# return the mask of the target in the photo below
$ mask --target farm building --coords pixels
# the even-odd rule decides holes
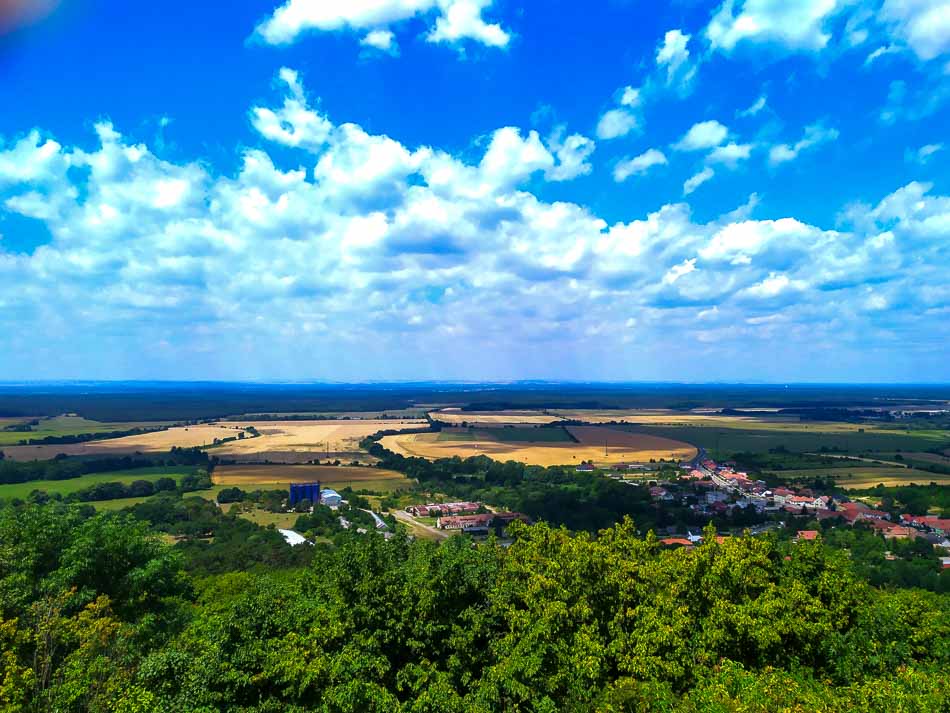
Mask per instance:
[[[321,504],[331,507],[338,507],[342,502],[342,496],[334,490],[327,488],[320,491],[319,500]]]
[[[311,504],[320,502],[320,496],[321,490],[319,482],[307,482],[303,483],[291,483],[289,493],[289,503],[292,507],[302,500],[309,500]]]
[[[494,513],[485,513],[487,514],[452,516],[444,516],[439,518],[437,522],[437,527],[441,529],[452,530],[461,530],[465,532],[470,532],[473,530],[486,530],[492,523],[495,517]]]
[[[453,502],[449,503],[441,503],[409,506],[406,509],[408,513],[418,516],[433,516],[450,515],[473,514],[482,508],[482,503],[474,502]]]

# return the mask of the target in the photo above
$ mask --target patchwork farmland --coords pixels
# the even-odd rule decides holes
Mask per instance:
[[[535,428],[508,429],[494,428],[386,436],[379,442],[388,449],[406,456],[415,456],[433,459],[457,456],[464,457],[484,455],[500,461],[512,460],[532,465],[570,465],[588,461],[606,465],[624,462],[646,462],[652,459],[682,460],[694,457],[698,451],[688,443],[668,438],[632,433],[601,427],[571,427],[565,429]]]
[[[306,463],[310,461],[331,458],[371,462],[366,453],[359,448],[361,439],[384,430],[408,430],[428,427],[428,421],[417,419],[369,419],[363,420],[260,421],[233,421],[235,428],[253,428],[261,435],[225,443],[214,447],[208,452],[223,459],[244,462]]]

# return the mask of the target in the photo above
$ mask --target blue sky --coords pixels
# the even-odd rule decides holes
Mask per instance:
[[[498,0],[396,0],[187,3],[15,0],[0,25],[0,374],[7,378],[501,379],[522,378],[819,381],[950,381],[950,6],[938,0],[739,0],[656,3],[628,0],[583,3]]]

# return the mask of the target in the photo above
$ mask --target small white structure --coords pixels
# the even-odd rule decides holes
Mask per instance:
[[[287,529],[279,529],[278,531],[285,539],[289,545],[294,546],[307,542],[305,537],[295,531]]]
[[[329,489],[323,489],[320,493],[320,504],[332,507],[338,507],[342,502],[342,497],[335,490]]]

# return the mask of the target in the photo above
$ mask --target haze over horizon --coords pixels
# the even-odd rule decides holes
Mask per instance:
[[[363,3],[256,0],[226,10],[203,4],[62,2],[8,2],[0,19],[0,363],[0,379],[17,380],[508,381],[743,383],[944,383],[950,381],[950,201],[946,137],[950,116],[950,29],[941,0],[682,1],[662,7],[644,3],[519,3],[512,0],[373,0]]]

